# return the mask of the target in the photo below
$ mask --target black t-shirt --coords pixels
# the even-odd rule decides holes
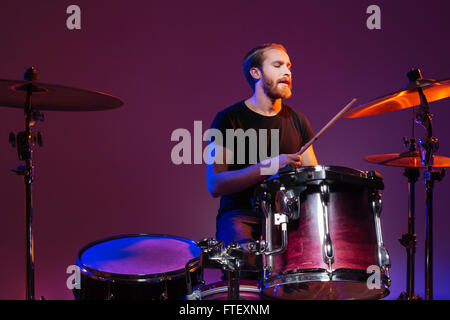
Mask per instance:
[[[248,108],[243,100],[233,105],[218,113],[212,123],[211,128],[220,130],[222,134],[223,138],[222,142],[224,146],[230,145],[226,138],[227,136],[227,129],[235,130],[240,129],[247,133],[251,131],[255,133],[255,135],[248,134],[245,140],[245,160],[236,152],[234,152],[234,163],[229,165],[229,170],[238,170],[259,162],[266,158],[270,158],[282,154],[289,154],[298,152],[313,136],[312,130],[308,121],[304,115],[283,104],[279,113],[274,116],[265,116],[257,113]],[[252,199],[254,195],[254,186],[245,190],[231,194],[226,195],[221,197],[218,218],[226,212],[243,209],[247,212],[252,209]],[[278,129],[279,137],[279,149],[274,155],[271,148],[271,130]],[[259,150],[260,140],[264,138],[264,132],[259,129],[266,129],[267,143],[266,141],[267,150]],[[241,145],[235,136],[233,151],[240,150],[237,146]],[[265,158],[261,159],[260,154]],[[253,128],[254,130],[246,131]]]

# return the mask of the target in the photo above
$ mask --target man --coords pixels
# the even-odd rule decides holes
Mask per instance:
[[[268,159],[261,159],[260,154],[267,154],[258,149],[255,164],[250,161],[252,157],[251,151],[256,152],[253,144],[247,138],[244,150],[227,148],[230,144],[225,142],[210,142],[210,148],[214,148],[215,155],[222,155],[221,160],[207,165],[207,183],[209,191],[213,197],[221,197],[219,212],[216,223],[216,239],[223,240],[226,246],[233,241],[241,243],[261,239],[262,215],[252,209],[252,201],[255,186],[269,176],[264,169],[273,164],[281,168],[287,165],[296,166],[308,166],[317,165],[317,161],[311,145],[301,156],[297,153],[313,136],[311,128],[306,118],[300,113],[283,104],[282,100],[290,97],[292,84],[291,63],[285,48],[278,44],[267,44],[253,48],[245,57],[243,64],[243,72],[253,91],[253,95],[244,101],[239,102],[218,113],[210,128],[220,130],[223,137],[227,137],[227,129],[257,130],[260,138],[260,129],[265,129],[269,131],[278,130],[278,141],[269,141],[267,148],[271,150],[271,144],[276,143],[278,147],[277,153]],[[239,163],[239,159],[245,158],[244,162]]]

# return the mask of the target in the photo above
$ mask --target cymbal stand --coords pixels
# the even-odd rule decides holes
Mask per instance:
[[[40,133],[34,134],[33,127],[37,121],[43,121],[43,115],[38,110],[34,110],[32,107],[33,81],[37,79],[37,73],[34,67],[27,69],[24,75],[24,80],[28,81],[28,84],[16,89],[26,91],[26,99],[24,107],[25,121],[25,131],[19,132],[16,137],[12,132],[9,136],[9,141],[13,147],[17,147],[18,156],[20,161],[25,161],[25,165],[21,165],[12,171],[19,175],[23,176],[25,187],[25,209],[26,231],[26,300],[35,300],[34,262],[34,247],[32,223],[33,217],[32,192],[33,174],[34,167],[32,161],[33,147],[35,143],[42,147],[42,137]]]
[[[432,217],[433,213],[433,195],[434,181],[441,181],[445,174],[445,170],[436,171],[432,169],[433,162],[433,153],[437,152],[439,146],[438,139],[432,135],[432,115],[430,112],[428,103],[421,87],[417,86],[417,91],[420,97],[420,102],[419,109],[416,113],[416,122],[424,127],[427,132],[427,136],[423,139],[419,139],[418,143],[420,151],[422,165],[427,167],[425,174],[426,200],[426,230],[425,253],[425,300],[433,300],[433,221]],[[420,71],[421,70],[415,69],[407,73],[408,77],[411,82],[422,79]]]

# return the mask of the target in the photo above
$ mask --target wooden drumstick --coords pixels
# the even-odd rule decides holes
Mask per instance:
[[[353,105],[356,101],[357,99],[355,98],[348,104],[337,114],[316,134],[309,142],[302,147],[300,151],[295,154],[299,155],[303,154],[315,141],[317,141],[320,136],[332,125]]]

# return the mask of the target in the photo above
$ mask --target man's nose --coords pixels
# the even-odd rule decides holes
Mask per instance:
[[[290,76],[291,74],[291,70],[286,66],[284,66],[284,72],[285,74]]]

